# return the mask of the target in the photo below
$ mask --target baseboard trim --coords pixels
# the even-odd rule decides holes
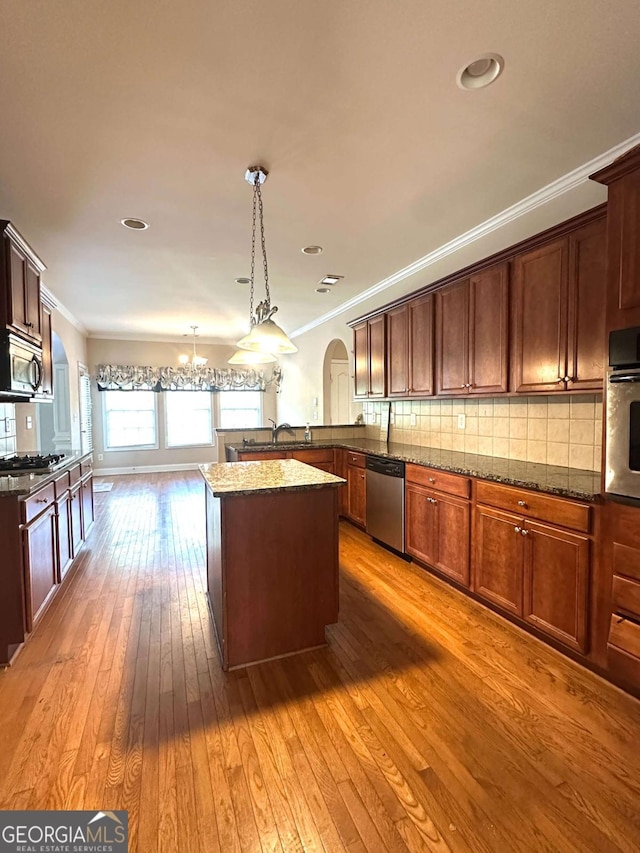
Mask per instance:
[[[180,463],[160,465],[140,466],[116,467],[98,468],[94,467],[93,473],[95,477],[124,474],[143,474],[152,473],[173,472],[191,470],[197,470],[200,463]]]

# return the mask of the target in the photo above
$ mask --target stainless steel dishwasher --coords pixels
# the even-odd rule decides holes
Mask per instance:
[[[366,461],[366,530],[374,539],[404,555],[404,503],[405,463],[372,456],[367,456]]]

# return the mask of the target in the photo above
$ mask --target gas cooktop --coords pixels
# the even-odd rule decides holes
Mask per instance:
[[[0,459],[0,474],[19,474],[35,472],[43,473],[53,471],[64,458],[64,454],[52,454],[48,455],[32,455],[16,456],[6,459]]]

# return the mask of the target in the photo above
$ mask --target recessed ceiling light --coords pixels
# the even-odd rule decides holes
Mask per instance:
[[[250,284],[250,278],[244,277],[238,277],[235,279],[235,283],[239,284],[244,285]]]
[[[313,245],[302,248],[302,253],[309,255],[318,255],[323,252],[323,248],[321,246]]]
[[[494,82],[500,75],[504,68],[504,58],[497,54],[488,53],[471,62],[459,71],[456,78],[457,85],[461,88],[468,90],[472,90],[482,88],[487,86]]]
[[[331,287],[325,286],[320,286],[314,290],[318,293],[325,294],[330,293],[332,292]]]
[[[125,218],[120,220],[121,224],[126,228],[133,230],[145,230],[149,228],[149,224],[141,219],[135,218]]]
[[[319,284],[324,285],[334,285],[343,278],[343,276],[337,275],[328,275],[323,277],[319,283]]]

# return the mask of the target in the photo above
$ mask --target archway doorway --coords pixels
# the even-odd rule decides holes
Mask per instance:
[[[57,334],[52,332],[52,352],[54,397],[53,402],[39,403],[37,420],[39,435],[39,448],[42,453],[63,453],[68,454],[72,451],[71,426],[71,412],[69,382],[69,365],[67,356],[62,342]]]
[[[323,412],[325,424],[348,424],[350,420],[349,371],[348,352],[343,341],[335,338],[328,346],[325,353],[323,379]]]

